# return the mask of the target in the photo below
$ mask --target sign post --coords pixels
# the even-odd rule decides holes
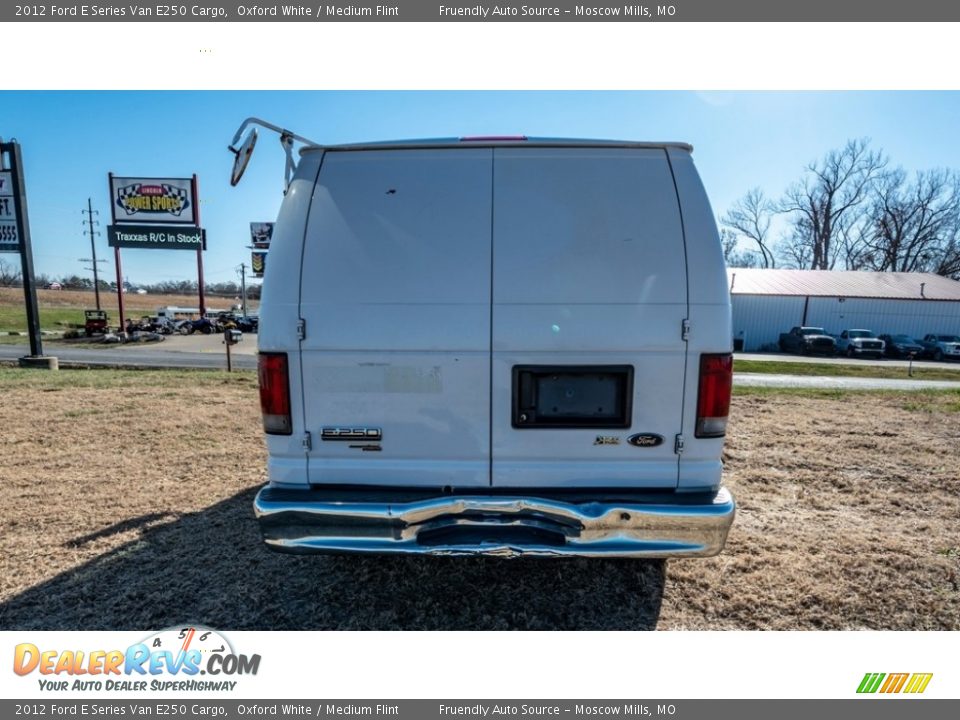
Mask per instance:
[[[120,251],[120,246],[114,246],[115,256],[115,261],[116,279],[118,299],[119,326],[118,331],[122,337],[126,337],[122,334],[126,331],[124,311],[121,262]],[[116,214],[113,197],[114,177],[112,172],[108,174],[111,191],[111,200],[110,204],[112,221],[116,224]]]
[[[19,252],[21,257],[22,283],[24,294],[31,356],[20,358],[19,365],[26,367],[42,367],[58,369],[57,358],[43,356],[35,282],[25,186],[20,145],[15,141],[4,143],[0,140],[0,251]]]
[[[198,283],[199,297],[199,309],[201,318],[206,316],[203,265],[203,258],[202,253],[205,247],[201,246],[197,248]],[[200,227],[200,212],[199,203],[198,180],[197,175],[193,173],[192,180],[192,187],[194,203],[194,221],[196,226]]]

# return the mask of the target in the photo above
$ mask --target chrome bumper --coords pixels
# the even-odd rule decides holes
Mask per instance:
[[[349,494],[317,490],[281,490],[269,487],[261,489],[253,504],[266,545],[275,551],[291,553],[400,553],[446,555],[633,557],[639,558],[708,557],[721,553],[735,515],[735,502],[726,487],[714,495],[694,497],[671,493],[653,497],[652,502],[638,502],[636,493],[626,500],[604,500],[579,493],[575,498],[506,495],[444,495],[424,498],[401,491],[362,492],[362,502],[351,498]]]

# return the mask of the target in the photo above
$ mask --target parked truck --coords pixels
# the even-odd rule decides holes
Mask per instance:
[[[779,341],[779,348],[781,352],[807,355],[812,354],[818,354],[831,355],[835,353],[836,345],[834,338],[826,333],[823,328],[806,326],[795,326],[789,332],[780,334]]]
[[[871,355],[878,359],[883,357],[885,349],[885,342],[876,336],[872,331],[864,329],[848,329],[842,331],[836,343],[836,351],[851,358]]]
[[[924,355],[931,358],[936,361],[956,359],[960,359],[960,337],[955,335],[941,334],[927,334],[920,343],[924,349]]]
[[[257,495],[254,507],[265,542],[273,550],[294,553],[409,553],[451,555],[541,556],[704,557],[721,552],[735,513],[734,499],[722,484],[721,452],[728,416],[732,377],[730,300],[716,223],[687,144],[671,143],[532,139],[495,137],[326,146],[309,143],[302,149],[274,228],[260,311],[259,376],[269,482]],[[250,137],[238,148],[233,180],[238,181],[254,144]]]

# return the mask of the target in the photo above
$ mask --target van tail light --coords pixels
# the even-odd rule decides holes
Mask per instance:
[[[701,354],[700,363],[699,388],[695,437],[700,438],[721,437],[725,435],[728,418],[732,387],[733,363],[733,355],[728,354]]]
[[[260,353],[258,357],[258,374],[260,398],[264,431],[268,434],[288,435],[292,434],[292,425],[289,383],[288,360],[286,353]]]

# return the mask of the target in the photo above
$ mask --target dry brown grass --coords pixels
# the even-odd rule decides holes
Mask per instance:
[[[271,554],[261,546],[249,502],[266,475],[253,374],[163,372],[63,371],[57,375],[0,370],[0,479],[0,629],[97,629],[158,628],[189,621],[226,629],[430,629],[593,628],[960,629],[960,494],[956,440],[960,433],[956,394],[864,394],[819,398],[766,393],[736,397],[727,453],[727,478],[741,506],[726,552],[715,559],[661,562],[329,557],[291,557]]]
[[[124,297],[125,312],[129,314],[139,314],[155,313],[158,307],[172,306],[187,307],[198,307],[199,300],[198,295],[153,294],[141,295],[134,293],[126,293]],[[37,289],[38,302],[39,308],[68,308],[87,309],[96,307],[94,291]],[[23,307],[23,291],[19,288],[0,287],[0,306]],[[116,292],[100,291],[101,307],[114,317],[118,315],[118,304]],[[207,305],[221,309],[227,309],[236,302],[233,298],[214,297],[207,295]],[[257,303],[248,301],[248,307],[256,308]]]

